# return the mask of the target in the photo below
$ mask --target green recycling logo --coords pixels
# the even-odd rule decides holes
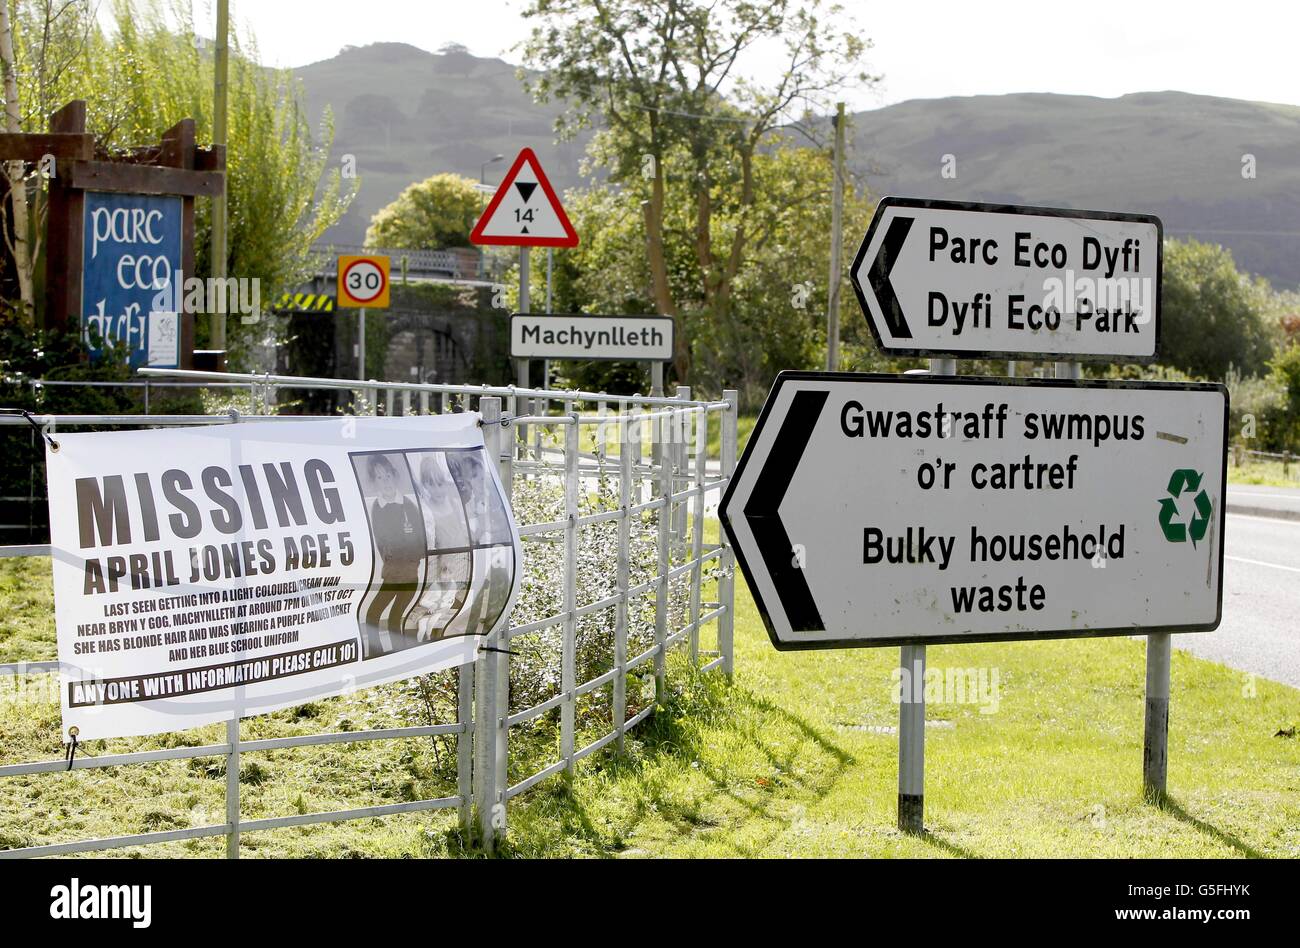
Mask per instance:
[[[1190,538],[1194,546],[1203,539],[1208,529],[1212,507],[1212,503],[1206,491],[1200,488],[1203,475],[1191,469],[1178,469],[1171,474],[1167,489],[1169,496],[1160,499],[1159,523],[1167,542],[1183,542]],[[1178,497],[1188,494],[1195,494],[1193,501],[1194,511],[1190,524],[1185,524],[1179,520]]]

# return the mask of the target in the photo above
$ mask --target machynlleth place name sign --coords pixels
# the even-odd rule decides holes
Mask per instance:
[[[1221,619],[1227,393],[1222,385],[784,372],[774,385],[721,507],[721,517],[777,649],[940,643],[1213,630]]]
[[[850,272],[853,287],[879,346],[891,354],[1026,359],[1152,361],[1158,352],[1163,229],[1159,219],[1151,215],[894,198],[882,199]]]
[[[632,361],[671,361],[673,353],[673,318],[665,316],[635,316],[516,314],[511,318],[511,354],[512,358],[535,359],[613,360]]]

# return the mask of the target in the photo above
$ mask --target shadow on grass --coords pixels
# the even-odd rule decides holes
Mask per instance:
[[[1165,795],[1149,800],[1157,808],[1192,827],[1207,836],[1248,858],[1263,859],[1268,857],[1233,835],[1209,823],[1190,814],[1172,797]]]
[[[960,858],[971,859],[980,858],[977,854],[935,834],[929,830],[925,830],[915,837],[921,841],[947,853]]]
[[[579,774],[575,779],[576,792],[562,779],[553,780],[529,794],[526,803],[530,812],[499,852],[504,856],[542,857],[559,847],[603,857],[617,856],[651,816],[667,823],[685,836],[721,827],[702,810],[708,799],[723,798],[769,825],[758,837],[747,833],[743,845],[720,833],[716,841],[740,856],[753,856],[800,820],[803,808],[825,797],[844,772],[855,763],[854,758],[802,718],[768,700],[718,676],[689,673],[682,677],[665,705],[628,736],[638,749],[624,754],[611,753],[591,763],[607,783],[625,782],[636,787],[631,812],[614,827],[604,820],[594,820],[581,798],[581,782],[596,776]],[[777,775],[768,783],[757,782],[743,769],[732,771],[704,762],[718,729],[725,727],[751,751],[758,751]],[[659,779],[659,765],[666,763],[689,766],[712,785],[707,798],[685,799],[667,789]],[[810,744],[828,765],[810,774],[795,774],[795,767],[808,759]],[[798,735],[783,746],[767,737],[779,723]],[[528,832],[528,825],[542,826],[540,832]],[[744,794],[742,787],[762,788]]]

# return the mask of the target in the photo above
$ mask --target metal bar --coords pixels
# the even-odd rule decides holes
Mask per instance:
[[[118,848],[225,835],[229,828],[223,824],[201,827],[131,835],[20,848],[0,850],[0,860],[66,855]]]
[[[578,427],[574,425],[565,429],[565,464],[564,487],[565,510],[568,521],[564,539],[563,582],[562,596],[564,613],[561,666],[561,687],[566,699],[561,709],[561,753],[566,762],[566,779],[571,780],[574,772],[574,751],[576,720],[576,646],[577,618],[575,613],[577,592],[577,561],[579,504],[578,453]]]
[[[472,804],[473,786],[472,780],[473,764],[472,735],[473,731],[474,677],[475,667],[473,663],[461,665],[458,670],[458,723],[461,730],[457,738],[457,785],[459,799],[459,821],[462,832],[467,840],[472,830],[473,820]]]
[[[718,633],[718,649],[721,655],[723,672],[730,678],[734,675],[734,623],[735,555],[728,542],[725,531],[721,531],[720,553],[719,564],[721,575],[718,581],[718,600],[726,610],[719,620]],[[728,389],[723,391],[723,397],[729,406],[723,415],[720,445],[720,467],[723,482],[729,483],[734,474],[738,444],[738,411],[739,399],[738,390]]]
[[[631,509],[633,460],[629,426],[623,423],[620,427],[619,466],[619,507],[622,515],[617,524],[616,588],[619,594],[615,617],[614,650],[614,679],[612,716],[619,753],[624,752],[626,707],[626,659],[629,607]],[[620,403],[620,413],[624,413],[625,403]]]
[[[900,663],[903,673],[904,687],[900,704],[898,794],[898,828],[903,832],[915,834],[923,833],[924,797],[924,730],[925,712],[924,689],[926,654],[924,645],[901,646]]]
[[[225,791],[227,818],[227,859],[238,859],[240,847],[240,779],[239,717],[236,716],[227,722],[227,740],[230,750],[226,757],[226,787]]]
[[[1147,638],[1146,694],[1144,726],[1143,773],[1144,796],[1149,801],[1159,803],[1165,799],[1167,792],[1168,719],[1170,696],[1171,637],[1169,633],[1151,633]]]
[[[169,369],[141,367],[135,371],[140,377],[209,380],[247,384],[264,382],[290,387],[384,390],[390,388],[404,388],[480,396],[491,395],[506,397],[520,395],[553,399],[562,397],[576,401],[597,401],[611,398],[610,393],[579,390],[565,390],[557,395],[557,390],[510,386],[470,385],[439,383],[411,383],[319,378],[269,374],[209,372],[201,370]],[[638,395],[638,399],[642,404],[663,406],[676,409],[683,407],[681,400],[674,397]],[[696,402],[694,406],[704,406],[718,403]]]
[[[704,518],[704,486],[707,452],[708,413],[703,413],[696,419],[695,432],[695,447],[694,480],[696,492],[692,504],[692,558],[693,564],[689,597],[689,613],[694,628],[689,641],[689,655],[693,665],[699,665],[699,633],[701,601],[703,536]]]
[[[617,731],[613,731],[608,733],[588,744],[574,753],[574,760],[580,760],[588,755],[598,751],[616,740],[619,735]]]
[[[669,579],[671,515],[671,504],[668,499],[672,492],[672,453],[668,446],[662,443],[663,427],[669,423],[665,420],[658,423],[660,427],[656,437],[659,442],[659,470],[658,485],[660,498],[665,503],[658,516],[655,633],[655,639],[658,650],[655,654],[655,682],[656,704],[662,705],[666,699],[666,650],[664,646],[667,633],[668,589]]]
[[[526,791],[546,779],[565,770],[567,766],[567,761],[561,760],[548,766],[542,770],[506,789],[503,795],[506,801]]]
[[[118,766],[203,757],[229,755],[230,744],[220,744],[177,748],[93,757],[79,756],[74,760],[71,770],[99,769]],[[69,770],[67,760],[56,760],[40,761],[0,766],[0,778],[42,773],[63,772]]]
[[[247,831],[260,831],[326,822],[341,822],[459,806],[462,802],[460,797],[440,798],[335,811],[258,819],[245,822],[241,828]]]
[[[486,852],[491,853],[495,850],[499,830],[504,831],[504,807],[496,783],[496,766],[497,746],[501,741],[500,731],[504,730],[500,721],[501,710],[497,704],[497,677],[500,673],[500,651],[479,651],[476,662],[474,734],[473,739],[475,756],[474,777],[474,795],[481,841]],[[484,423],[483,430],[489,457],[500,456],[499,426],[494,423],[500,418],[501,399],[497,396],[487,396],[480,400],[479,409]],[[490,635],[486,644],[492,648],[500,648],[499,635]]]
[[[464,731],[464,724],[451,724],[413,726],[352,732],[336,732],[239,742],[240,753],[259,752],[309,746],[317,746],[342,743],[365,742],[383,740],[406,739],[443,735],[458,735]]]

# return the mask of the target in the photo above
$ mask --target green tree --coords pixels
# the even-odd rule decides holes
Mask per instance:
[[[746,209],[726,206],[710,217],[715,235],[726,236],[744,221],[752,229],[748,248],[730,278],[728,316],[719,319],[707,303],[696,256],[698,237],[689,175],[667,175],[664,247],[672,295],[683,303],[678,321],[692,337],[694,379],[716,393],[723,383],[737,386],[747,407],[759,403],[779,369],[814,367],[823,363],[826,343],[824,302],[829,258],[832,170],[825,152],[780,138],[753,158],[756,201]],[[558,311],[640,313],[654,311],[647,289],[650,279],[639,194],[604,182],[566,196],[566,203],[584,240],[577,248],[556,255],[555,296]],[[564,364],[564,378],[586,387],[628,390],[644,387],[615,363]],[[860,190],[846,190],[843,240],[850,253],[869,222],[872,204]],[[844,322],[854,326],[852,296],[846,280],[842,289]],[[863,322],[861,333],[845,331],[848,348],[855,352],[868,335]]]
[[[1293,450],[1300,445],[1300,342],[1294,342],[1272,359],[1269,379],[1282,393],[1279,421],[1271,447]]]
[[[474,180],[452,173],[441,173],[409,186],[393,201],[375,214],[372,218],[365,238],[367,246],[406,249],[438,249],[470,246],[469,236],[486,203]]]
[[[647,3],[643,0],[532,0],[523,13],[538,22],[524,48],[526,63],[537,71],[524,79],[539,100],[559,99],[567,106],[556,127],[565,136],[599,118],[608,131],[598,137],[597,164],[638,203],[653,308],[679,320],[674,367],[678,380],[689,381],[697,327],[682,318],[692,308],[721,323],[733,316],[738,275],[765,231],[760,212],[759,163],[777,128],[792,127],[794,109],[827,111],[836,92],[849,83],[873,81],[857,66],[868,45],[842,17],[841,8],[816,1],[720,4],[698,0]],[[746,56],[755,47],[784,49],[788,66],[774,82],[764,85],[744,76]],[[685,212],[692,237],[686,260],[675,259],[666,230]],[[681,265],[689,272],[690,296],[684,299],[677,276]],[[683,198],[668,199],[673,175],[683,184]],[[815,187],[793,195],[798,204],[817,198]]]
[[[1198,377],[1223,380],[1232,366],[1245,375],[1262,375],[1272,352],[1272,332],[1264,315],[1270,303],[1268,282],[1238,271],[1230,252],[1223,247],[1191,240],[1165,241],[1160,362]]]
[[[14,40],[23,131],[45,132],[47,113],[72,99],[86,99],[88,128],[101,151],[116,152],[157,142],[164,131],[183,118],[194,118],[199,144],[211,141],[213,62],[192,21],[189,5],[152,0],[114,0],[111,29],[103,28],[95,17],[96,4],[78,0],[52,6],[63,14],[47,29],[51,5],[41,0],[9,0],[13,9]],[[229,127],[227,169],[229,257],[226,269],[230,276],[259,280],[263,305],[306,277],[310,246],[345,213],[354,191],[343,187],[339,171],[326,169],[333,132],[328,113],[322,128],[314,132],[307,119],[301,89],[290,73],[259,66],[252,38],[232,30],[229,78]],[[231,320],[228,338],[234,367],[249,363],[253,348],[273,339],[280,327],[266,319],[254,324]],[[201,276],[210,273],[210,208],[207,200],[196,201],[196,265]],[[44,193],[37,178],[33,217],[44,219]],[[198,346],[206,341],[207,320],[197,320]]]

